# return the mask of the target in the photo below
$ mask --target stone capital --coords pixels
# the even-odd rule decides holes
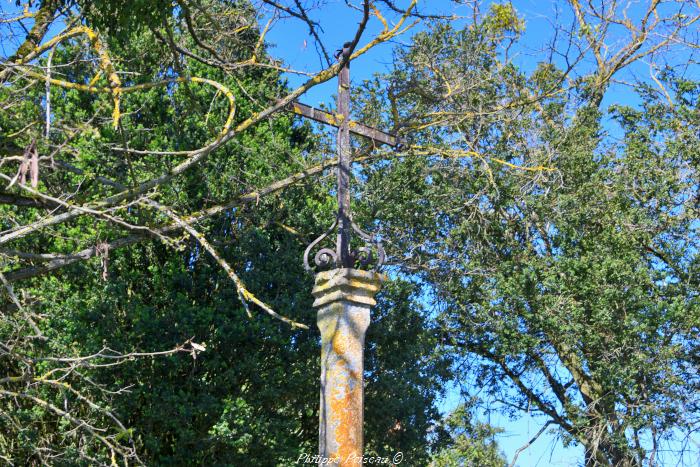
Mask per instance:
[[[372,306],[376,304],[374,297],[380,289],[382,282],[386,279],[385,275],[376,272],[366,271],[350,268],[341,268],[318,273],[312,293],[315,298],[313,307],[320,307],[341,301],[354,304]]]

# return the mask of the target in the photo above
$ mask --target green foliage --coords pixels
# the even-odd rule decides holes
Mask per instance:
[[[21,289],[41,311],[44,341],[23,341],[22,354],[38,359],[55,356],[75,357],[97,353],[160,352],[192,342],[207,348],[199,353],[189,348],[169,355],[138,358],[114,366],[104,357],[67,374],[64,381],[84,397],[98,402],[102,412],[86,405],[71,391],[33,384],[28,392],[102,428],[120,447],[133,448],[145,465],[291,465],[302,453],[316,453],[318,432],[319,337],[311,304],[312,276],[302,270],[301,257],[309,239],[326,229],[334,208],[327,180],[290,187],[283,196],[270,196],[225,210],[219,217],[196,224],[253,293],[281,314],[310,325],[311,331],[292,329],[252,308],[253,318],[248,318],[232,282],[194,241],[173,235],[173,245],[155,240],[111,252],[22,284]],[[114,192],[97,179],[102,176],[129,187],[159,175],[181,161],[183,156],[139,155],[113,149],[127,145],[136,150],[178,151],[199,148],[217,136],[227,115],[227,101],[211,87],[195,83],[180,83],[123,95],[120,127],[111,128],[111,96],[52,88],[52,140],[38,139],[41,152],[63,143],[68,129],[81,128],[55,155],[56,160],[69,162],[82,173],[53,169],[41,173],[42,186],[75,192],[72,201],[82,203]],[[388,285],[373,319],[367,352],[367,449],[383,457],[401,451],[414,466],[425,462],[435,442],[427,434],[437,419],[436,396],[448,376],[449,358],[434,353],[437,343],[414,285],[399,281]],[[181,75],[215,79],[234,91],[237,104],[236,123],[258,111],[256,102],[272,101],[286,90],[277,72],[268,68],[244,68],[228,72],[176,55],[152,33],[165,18],[178,39],[195,48],[181,17],[174,14],[170,2],[93,2],[82,11],[84,20],[106,32],[111,58],[124,75],[124,85],[154,82]],[[300,120],[281,113],[211,153],[205,161],[158,190],[156,199],[181,215],[221,204],[320,162],[320,145]],[[57,465],[95,465],[112,463],[112,452],[76,424],[31,401],[0,397],[0,454],[17,465],[39,465],[48,457]],[[124,236],[119,226],[93,218],[81,217],[13,244],[18,250],[69,253]],[[56,48],[52,64],[71,82],[86,82],[94,77],[94,54],[80,35]],[[0,113],[0,125],[9,132],[22,130],[21,121],[41,120],[44,85],[19,80],[16,87],[29,86],[15,109],[21,117]],[[258,39],[256,33],[230,39],[225,35],[217,45],[234,59],[248,58]],[[122,219],[154,227],[169,222],[163,214],[136,205],[117,211]],[[2,229],[41,218],[43,209],[0,206]],[[242,20],[252,21],[247,3],[221,17],[221,29],[236,29]],[[0,353],[0,377],[22,374],[22,362]],[[43,360],[30,370],[36,375],[55,374],[62,364]],[[16,330],[8,326],[0,336],[1,342],[11,342]],[[224,7],[212,1],[206,5],[211,14]],[[107,86],[106,77],[98,77],[97,86]],[[28,140],[13,139],[17,147],[28,144]],[[123,422],[117,427],[106,411]]]
[[[588,457],[601,465],[641,465],[652,451],[640,439],[672,437],[691,431],[698,424],[697,323],[700,316],[697,237],[698,159],[700,148],[696,115],[698,107],[697,85],[666,74],[664,83],[677,103],[673,106],[654,88],[640,86],[641,108],[616,107],[605,113],[591,105],[585,80],[581,81],[579,105],[561,99],[562,72],[550,65],[541,65],[531,76],[497,61],[504,38],[477,25],[459,31],[439,24],[430,31],[416,35],[415,45],[397,57],[396,72],[367,83],[371,117],[399,119],[394,125],[412,126],[411,143],[423,149],[368,173],[367,204],[379,206],[386,234],[402,254],[403,273],[417,275],[432,288],[445,352],[461,355],[465,379],[483,381],[486,387],[473,390],[504,402],[503,411],[536,411],[548,417],[568,440],[584,445]],[[606,133],[601,122],[611,116],[621,124],[623,139],[617,142]],[[507,165],[547,168],[535,170],[520,170]],[[440,125],[429,125],[436,114],[442,118]],[[499,112],[505,101],[513,112]],[[391,97],[383,101],[373,98],[384,93]],[[520,101],[517,96],[542,96]]]
[[[450,443],[433,456],[430,463],[430,467],[503,467],[507,464],[506,460],[500,452],[494,438],[501,430],[492,427],[481,422],[473,423],[474,417],[466,405],[460,405],[446,417],[445,424],[450,435],[451,439]]]
[[[490,7],[490,11],[484,18],[483,23],[486,29],[492,34],[499,35],[504,33],[519,34],[523,32],[525,28],[525,21],[518,16],[517,12],[511,3],[505,4],[494,3]]]
[[[133,33],[142,32],[144,28],[162,26],[172,14],[177,2],[162,0],[77,0],[81,13],[88,24],[103,32],[109,32],[111,36],[125,38]]]
[[[442,444],[441,429],[435,427],[440,417],[432,401],[438,398],[450,377],[450,356],[435,352],[438,344],[434,327],[427,318],[428,313],[421,298],[422,290],[414,284],[398,279],[385,284],[380,302],[372,311],[371,324],[367,332],[365,358],[366,371],[365,406],[365,419],[366,441],[365,451],[367,456],[390,457],[401,451],[408,465],[425,465],[431,450],[438,448]]]

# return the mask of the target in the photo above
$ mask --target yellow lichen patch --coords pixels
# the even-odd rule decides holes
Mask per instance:
[[[99,70],[93,79],[86,85],[54,79],[45,79],[48,83],[70,89],[76,89],[94,93],[111,92],[113,100],[113,109],[112,116],[114,129],[118,127],[121,116],[120,102],[122,93],[138,91],[172,83],[190,82],[203,83],[214,87],[226,96],[229,102],[229,113],[226,121],[216,140],[221,140],[229,131],[235,115],[235,98],[232,92],[225,86],[215,81],[204,78],[195,77],[168,79],[162,81],[123,87],[120,79],[105,46],[95,31],[86,26],[77,26],[59,34],[44,44],[36,47],[30,55],[18,61],[16,65],[22,65],[30,58],[38,55],[67,39],[81,34],[87,37],[93,49],[99,58]],[[106,75],[109,84],[107,88],[94,86],[101,75]],[[24,67],[15,67],[30,76],[40,78],[42,75]]]
[[[233,122],[236,108],[234,95],[228,88],[217,82],[209,79],[195,77],[166,79],[161,81],[139,84],[130,86],[113,88],[107,87],[101,87],[70,82],[52,78],[47,78],[43,75],[25,67],[19,66],[14,67],[29,76],[41,79],[53,85],[69,89],[75,89],[91,93],[112,92],[115,104],[113,115],[113,122],[116,127],[121,114],[118,105],[121,94],[139,91],[174,83],[192,82],[207,84],[214,87],[226,96],[229,102],[229,112],[227,119],[217,137],[218,142],[227,135]]]
[[[339,356],[345,354],[348,350],[349,346],[348,337],[344,333],[338,332],[334,336],[332,341],[333,351],[339,355]]]
[[[99,58],[101,71],[107,76],[112,94],[113,98],[113,124],[115,128],[118,126],[120,117],[121,81],[113,65],[105,46],[101,41],[96,32],[90,28],[85,26],[78,26],[59,36],[53,41],[53,45],[69,37],[81,34],[86,35],[91,44],[93,49]]]

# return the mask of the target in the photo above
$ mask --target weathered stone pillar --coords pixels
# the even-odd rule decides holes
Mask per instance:
[[[315,298],[314,307],[318,307],[317,321],[322,339],[319,446],[319,465],[337,467],[362,465],[363,447],[363,357],[365,333],[370,323],[370,307],[376,304],[374,297],[379,290],[384,276],[378,273],[348,268],[342,268],[323,272],[317,274],[313,294]]]

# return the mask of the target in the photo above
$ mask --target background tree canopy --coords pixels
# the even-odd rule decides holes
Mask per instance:
[[[12,465],[289,465],[317,448],[319,349],[310,294],[313,278],[300,266],[303,250],[334,218],[332,135],[286,111],[289,104],[340,71],[324,31],[324,1],[47,1],[4,7],[2,18],[3,61],[0,67],[0,270],[0,459]],[[533,412],[567,444],[584,446],[583,466],[662,466],[671,450],[690,452],[699,423],[699,326],[698,191],[700,91],[695,58],[700,9],[695,1],[625,3],[608,0],[559,4],[548,46],[526,60],[519,58],[529,25],[511,3],[380,1],[347,5],[354,62],[392,43],[392,60],[385,71],[353,86],[354,118],[400,135],[403,145],[390,150],[355,139],[355,218],[368,232],[381,229],[387,242],[389,276],[367,334],[365,453],[380,456],[403,452],[405,465],[506,465],[495,439],[499,430],[478,419],[487,410],[515,416]],[[290,22],[305,30],[322,68],[300,70],[268,42],[269,32]],[[461,383],[465,403],[444,419],[438,405],[450,382]],[[634,98],[615,100],[622,87]]]

